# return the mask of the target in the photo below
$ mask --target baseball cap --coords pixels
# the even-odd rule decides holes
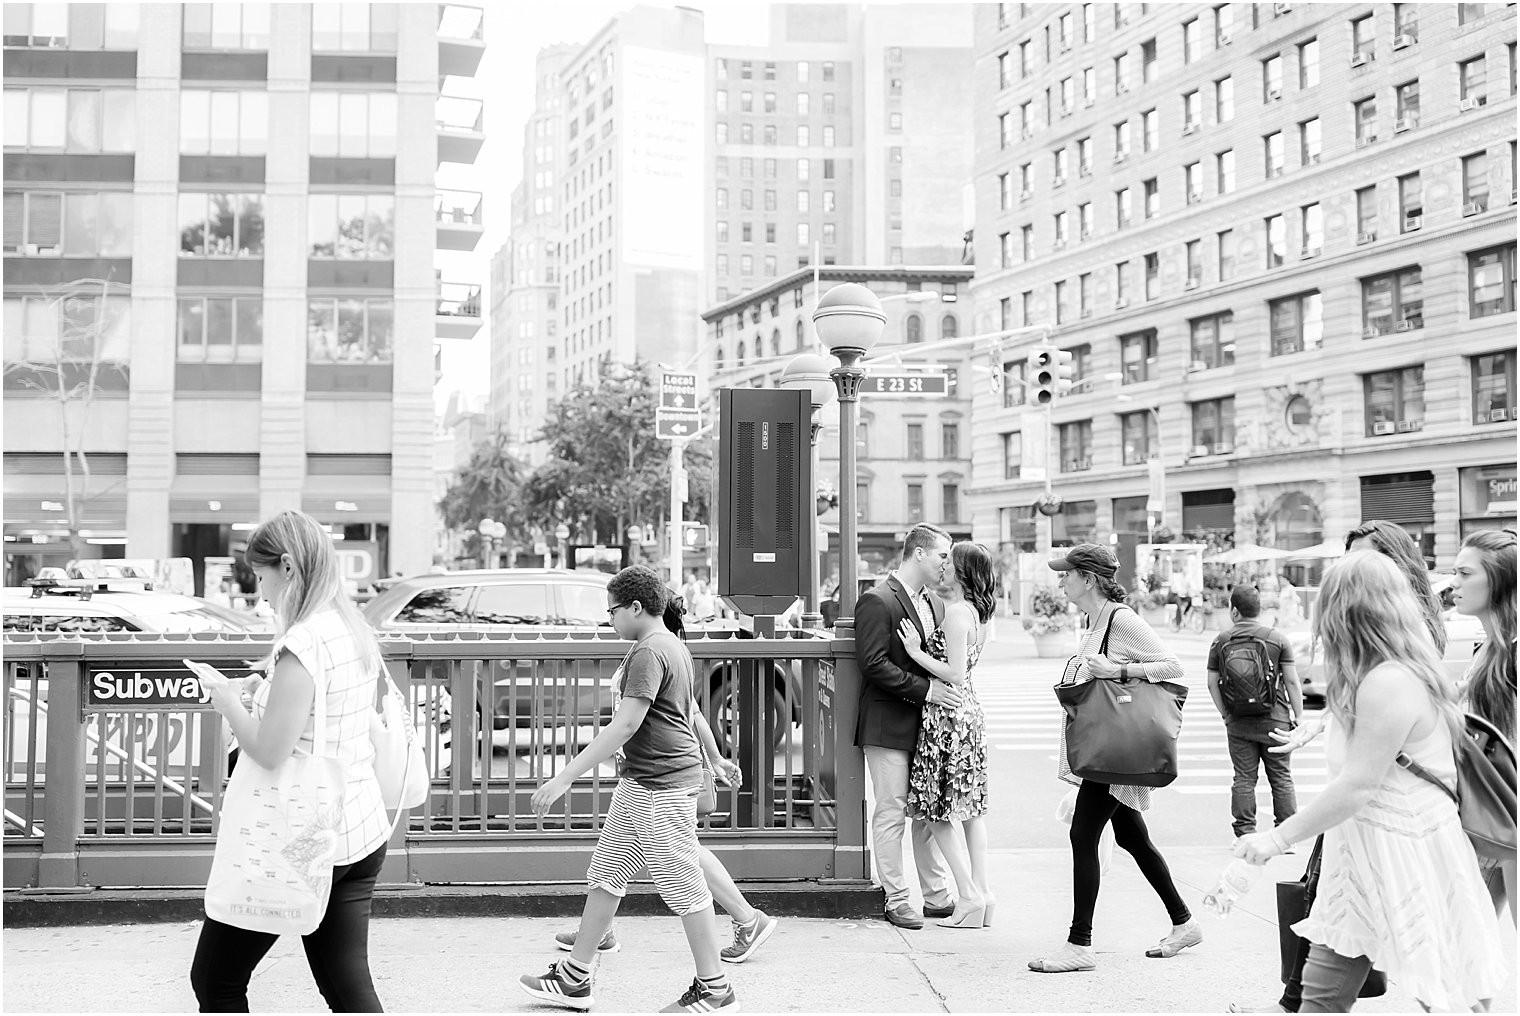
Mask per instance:
[[[1108,549],[1096,544],[1083,543],[1066,550],[1064,556],[1053,559],[1047,562],[1049,568],[1056,571],[1082,570],[1107,579],[1113,577],[1118,569],[1118,564],[1114,556]]]

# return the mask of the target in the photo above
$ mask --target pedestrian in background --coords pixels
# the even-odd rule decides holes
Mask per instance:
[[[1151,805],[1150,788],[1096,783],[1078,778],[1069,771],[1063,735],[1058,753],[1058,776],[1079,787],[1069,835],[1073,861],[1073,915],[1067,942],[1051,954],[1028,962],[1031,971],[1057,973],[1095,969],[1096,961],[1092,946],[1092,922],[1101,883],[1099,841],[1105,826],[1112,824],[1117,845],[1130,853],[1167,910],[1173,929],[1145,955],[1165,959],[1202,942],[1202,932],[1173,882],[1167,862],[1150,838],[1143,814]],[[1107,547],[1081,543],[1047,565],[1060,574],[1060,589],[1087,617],[1087,627],[1081,634],[1078,654],[1067,661],[1061,684],[1080,683],[1088,680],[1130,677],[1153,681],[1178,681],[1184,672],[1176,655],[1161,642],[1155,631],[1124,603],[1125,591],[1114,579],[1119,564]]]
[[[904,540],[898,567],[885,580],[860,596],[855,611],[855,651],[862,679],[854,744],[863,749],[874,803],[871,812],[872,855],[876,874],[886,895],[884,918],[895,926],[915,930],[923,927],[924,917],[941,918],[954,914],[954,902],[948,891],[948,874],[927,822],[912,821],[913,850],[924,901],[923,916],[912,907],[903,867],[902,838],[908,821],[905,814],[911,761],[917,745],[925,703],[955,709],[963,699],[959,688],[932,680],[926,670],[909,655],[898,633],[905,620],[925,640],[942,624],[944,604],[934,592],[949,565],[951,539],[945,531],[928,523],[912,526]]]
[[[1466,537],[1455,562],[1454,607],[1461,614],[1478,617],[1486,635],[1462,679],[1461,700],[1464,708],[1488,721],[1513,744],[1516,736],[1516,535],[1510,531],[1491,530],[1475,532]],[[1512,861],[1503,863],[1483,858],[1484,877],[1497,913],[1508,904],[1512,923],[1515,919],[1516,864]]]
[[[995,589],[991,555],[983,545],[960,541],[951,547],[951,570],[939,589],[946,605],[943,624],[925,641],[906,617],[899,625],[899,635],[910,656],[936,679],[962,691],[962,703],[953,708],[925,702],[916,750],[911,761],[905,811],[910,820],[928,822],[935,842],[950,866],[958,890],[953,914],[938,921],[943,927],[978,928],[990,925],[995,903],[987,882],[985,813],[987,809],[988,758],[984,715],[970,678],[984,646],[995,607]]]
[[[263,523],[250,537],[246,554],[264,600],[271,604],[278,624],[276,645],[260,666],[269,676],[252,691],[252,711],[243,704],[244,685],[203,664],[195,668],[214,708],[228,721],[241,749],[240,764],[276,769],[298,752],[310,755],[314,745],[314,706],[317,687],[323,689],[328,743],[349,768],[328,905],[318,929],[302,938],[308,963],[324,999],[334,1012],[382,1012],[369,969],[367,946],[373,889],[384,859],[390,826],[373,769],[374,750],[370,735],[380,657],[377,639],[343,588],[338,559],[325,528],[304,512],[286,511]],[[247,990],[254,968],[278,939],[276,935],[233,927],[208,917],[203,924],[191,970],[191,982],[203,1012],[248,1012]],[[218,836],[237,835],[224,823]]]
[[[1280,743],[1269,735],[1275,730],[1287,734],[1301,721],[1303,712],[1302,690],[1295,668],[1291,646],[1285,635],[1258,622],[1261,606],[1257,588],[1238,584],[1230,593],[1231,630],[1220,634],[1210,646],[1207,662],[1208,689],[1215,706],[1226,725],[1228,747],[1233,769],[1231,808],[1235,837],[1256,831],[1256,790],[1259,769],[1264,768],[1272,796],[1274,823],[1279,825],[1296,812],[1296,798],[1288,754],[1270,752],[1268,747]]]
[[[670,629],[679,623],[680,602],[669,595],[659,574],[638,564],[619,571],[607,585],[608,616],[619,637],[635,642],[614,676],[617,698],[613,717],[590,744],[532,794],[532,808],[540,817],[583,775],[616,756],[620,776],[587,870],[588,895],[570,956],[552,965],[544,976],[521,976],[520,985],[527,994],[546,1003],[585,1011],[594,1005],[591,980],[596,954],[614,918],[632,876],[647,867],[665,904],[681,918],[697,972],[691,987],[663,1012],[737,1011],[738,1000],[721,966],[712,897],[701,870],[696,833],[696,807],[703,780],[699,743],[694,728],[694,664],[687,646]]]
[[[1449,784],[1456,783],[1455,742],[1464,734],[1455,694],[1430,641],[1420,636],[1420,609],[1406,578],[1385,555],[1355,551],[1327,572],[1314,624],[1324,643],[1330,730],[1326,756],[1332,779],[1306,808],[1274,830],[1241,837],[1233,853],[1261,865],[1296,841],[1325,833],[1321,883],[1308,918],[1292,928],[1311,944],[1302,979],[1302,1012],[1348,1012],[1374,964],[1431,1011],[1485,1010],[1509,977],[1497,921],[1484,889],[1476,854],[1462,827],[1456,804],[1443,790],[1394,762],[1401,752]]]

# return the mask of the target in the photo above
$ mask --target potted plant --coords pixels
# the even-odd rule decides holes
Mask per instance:
[[[1037,657],[1048,658],[1069,655],[1070,641],[1067,634],[1075,628],[1075,619],[1069,608],[1069,601],[1057,590],[1039,585],[1031,595],[1028,612],[1022,619],[1023,628],[1034,638]]]

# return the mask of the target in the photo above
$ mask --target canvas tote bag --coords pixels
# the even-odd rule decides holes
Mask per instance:
[[[404,811],[422,805],[430,792],[426,761],[405,697],[394,682],[383,661],[380,666],[380,675],[385,687],[380,710],[370,716],[370,734],[375,754],[373,765],[385,807],[397,813],[392,823],[393,832]]]
[[[326,699],[328,670],[314,674],[314,740],[310,755],[292,755],[271,771],[244,755],[229,782],[220,811],[220,826],[205,898],[206,916],[234,927],[266,933],[306,935],[318,929],[329,899],[346,789],[347,763],[329,754]]]

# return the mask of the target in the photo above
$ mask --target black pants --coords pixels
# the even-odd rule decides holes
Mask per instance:
[[[385,844],[354,864],[335,867],[333,884],[327,909],[320,927],[302,939],[313,978],[331,1010],[335,1012],[383,1012],[369,970],[367,947],[373,890],[387,851]],[[191,969],[191,981],[202,1012],[249,1012],[247,990],[254,969],[277,940],[277,935],[236,928],[208,917],[204,922]]]
[[[1165,859],[1151,841],[1142,814],[1120,802],[1110,793],[1109,785],[1084,780],[1079,790],[1073,814],[1070,835],[1073,857],[1074,907],[1068,942],[1081,946],[1091,946],[1092,921],[1101,882],[1101,870],[1098,848],[1103,828],[1112,821],[1116,844],[1131,854],[1147,880],[1163,902],[1174,925],[1185,924],[1192,915],[1173,883]]]

